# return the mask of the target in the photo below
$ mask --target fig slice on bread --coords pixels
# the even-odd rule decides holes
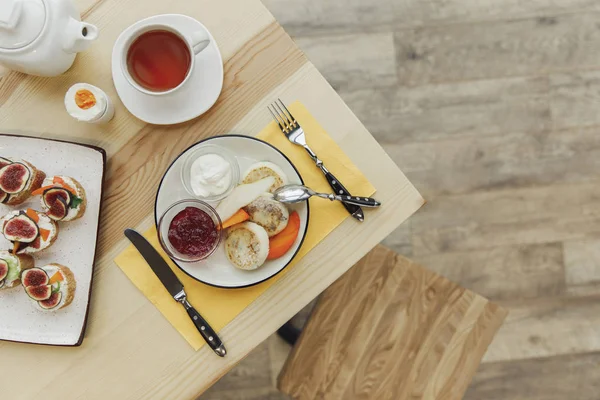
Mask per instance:
[[[18,162],[15,162],[0,169],[0,190],[9,194],[14,194],[22,192],[26,187],[32,173],[26,165]]]
[[[8,274],[9,268],[8,264],[5,260],[1,259],[0,260],[0,281],[4,281],[4,280]]]
[[[4,260],[0,258],[0,288],[4,287],[5,281],[5,279],[8,275],[9,271],[9,267],[8,263]]]
[[[60,303],[62,298],[62,294],[59,290],[59,292],[55,292],[51,294],[51,295],[48,299],[37,302],[42,309],[50,310],[56,308]]]
[[[42,196],[42,200],[47,208],[47,214],[51,219],[59,221],[63,219],[67,216],[69,204],[71,203],[71,194],[68,190],[61,188],[52,188],[45,191]]]
[[[38,286],[29,286],[25,287],[26,294],[33,300],[37,301],[41,301],[46,300],[50,298],[52,294],[52,285],[40,285]]]
[[[12,161],[6,158],[2,157],[0,157],[0,169],[8,165],[12,164]]]
[[[9,199],[10,195],[0,190],[0,203],[4,203]]]
[[[74,178],[65,176],[51,176],[45,178],[41,187],[31,193],[35,196],[40,195],[41,206],[44,212],[54,221],[69,222],[82,217],[85,213],[87,202],[86,192],[82,185]]]
[[[59,231],[59,227],[56,222],[44,213],[29,208],[25,210],[16,210],[11,212],[0,220],[0,231],[7,239],[13,243],[12,252],[17,255],[37,253],[44,250],[53,245],[58,236]]]
[[[23,272],[21,278],[22,283],[24,287],[47,285],[49,281],[49,278],[47,274],[43,269],[39,268],[32,268]]]
[[[5,222],[3,229],[3,233],[7,240],[14,242],[27,243],[33,242],[39,236],[39,227],[32,219],[25,214],[18,214]]]
[[[33,258],[27,255],[18,255],[6,250],[0,250],[0,287],[5,289],[17,287],[21,284],[20,278],[23,272],[33,267],[34,266],[34,262]]]
[[[22,279],[22,283],[28,295],[34,302],[37,309],[43,311],[55,311],[67,307],[74,299],[76,288],[76,281],[73,272],[67,267],[63,265],[55,263],[51,263],[40,268],[32,268],[33,271],[23,275]]]

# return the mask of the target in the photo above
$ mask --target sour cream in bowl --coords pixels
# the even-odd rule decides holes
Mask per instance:
[[[231,193],[234,187],[239,183],[240,175],[239,166],[235,157],[227,150],[219,146],[213,145],[200,145],[188,155],[182,167],[181,176],[183,184],[189,194],[196,198],[202,199],[206,201],[217,201],[221,200]]]

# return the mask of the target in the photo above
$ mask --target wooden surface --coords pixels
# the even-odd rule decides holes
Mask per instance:
[[[461,399],[494,335],[507,314],[502,308],[393,252],[382,246],[378,246],[323,293],[279,377],[279,389],[297,400],[308,399]]]
[[[68,388],[70,398],[177,399],[195,398],[316,296],[422,205],[423,199],[363,126],[258,0],[195,1],[77,0],[85,20],[100,27],[100,38],[87,52],[80,54],[73,68],[62,76],[51,79],[35,78],[13,73],[0,80],[0,127],[3,131],[29,133],[37,136],[68,139],[104,147],[109,157],[103,213],[87,334],[81,348],[69,349],[0,343],[0,373],[11,376],[11,384],[3,389],[2,396],[9,399],[64,398],[64,391],[55,389],[59,379],[61,388]],[[376,195],[385,205],[378,213],[370,213],[363,225],[349,219],[220,333],[230,352],[225,359],[218,359],[206,346],[196,354],[111,261],[127,244],[122,233],[125,227],[134,227],[143,230],[149,227],[157,184],[167,165],[183,150],[200,139],[225,132],[255,134],[271,120],[265,106],[277,96],[288,102],[301,100],[378,190]],[[113,43],[121,31],[138,19],[166,12],[187,14],[200,20],[210,29],[221,49],[225,64],[225,86],[218,103],[207,114],[189,123],[168,127],[148,126],[131,116],[118,100],[111,81],[110,58]],[[109,125],[99,126],[78,123],[66,114],[63,104],[64,93],[74,82],[87,82],[104,89],[116,104],[116,117]],[[13,374],[15,364],[29,373]]]
[[[384,240],[385,245],[510,310],[509,316],[492,343],[465,397],[469,400],[556,399],[598,400],[600,363],[600,227],[598,203],[600,183],[600,31],[596,23],[600,17],[600,2],[593,0],[497,0],[492,2],[476,0],[378,0],[264,0],[265,4],[428,201],[427,205]],[[276,376],[290,349],[277,338],[270,338],[264,349],[253,354],[211,389],[201,400],[287,399],[276,391],[274,379],[251,379],[260,365]],[[425,238],[435,238],[429,247]]]

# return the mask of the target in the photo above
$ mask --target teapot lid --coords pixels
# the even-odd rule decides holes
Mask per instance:
[[[44,27],[46,16],[46,8],[43,0],[2,0],[3,5],[0,8],[0,50],[15,50],[26,46],[34,41],[40,34]]]

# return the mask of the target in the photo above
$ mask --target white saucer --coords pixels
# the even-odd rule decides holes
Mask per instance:
[[[217,100],[222,90],[224,73],[222,57],[214,38],[203,24],[188,16],[176,14],[167,14],[150,17],[139,21],[124,30],[116,41],[112,52],[112,71],[113,81],[118,94],[123,103],[132,114],[144,122],[160,125],[169,125],[185,122],[200,116],[211,108]],[[196,57],[196,65],[187,83],[175,92],[161,96],[154,96],[141,93],[129,84],[121,69],[122,47],[129,33],[145,25],[158,23],[173,24],[183,31],[190,34],[202,29],[209,33],[211,44]]]
[[[155,206],[155,221],[158,221],[165,211],[173,204],[178,201],[191,198],[183,186],[181,179],[181,170],[185,161],[185,155],[199,147],[210,144],[225,148],[235,155],[242,173],[253,164],[258,161],[269,161],[274,163],[282,169],[292,184],[303,184],[303,180],[298,171],[289,159],[277,149],[269,144],[253,137],[234,135],[227,135],[209,138],[192,146],[182,153],[168,168],[159,186]],[[277,259],[268,261],[258,269],[251,271],[245,271],[235,268],[226,257],[223,242],[208,259],[195,263],[186,263],[175,261],[179,268],[191,277],[206,284],[223,288],[240,288],[258,284],[276,275],[289,265],[299,251],[307,232],[309,220],[309,206],[307,201],[289,206],[290,211],[297,211],[300,217],[300,233],[291,249],[284,255]],[[218,202],[209,202],[215,208]]]

